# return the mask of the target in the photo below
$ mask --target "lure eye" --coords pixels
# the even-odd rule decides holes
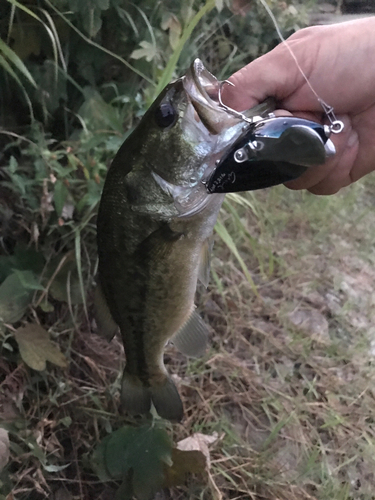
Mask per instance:
[[[177,113],[176,111],[170,102],[165,102],[158,107],[155,112],[155,120],[158,126],[162,128],[167,128],[174,124],[177,118]]]

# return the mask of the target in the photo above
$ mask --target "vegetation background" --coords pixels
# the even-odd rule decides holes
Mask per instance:
[[[124,355],[118,339],[109,344],[96,336],[92,316],[92,287],[96,271],[95,214],[107,168],[117,150],[162,87],[174,76],[181,75],[197,55],[217,77],[222,79],[278,43],[275,30],[262,4],[254,0],[163,1],[91,0],[7,0],[0,3],[0,468],[0,500],[126,499],[134,496],[141,499],[228,499],[369,500],[375,498],[374,329],[375,225],[373,214],[375,185],[371,176],[331,198],[321,198],[280,188],[228,196],[218,223],[212,270],[212,284],[207,291],[198,290],[200,311],[212,328],[212,349],[200,360],[188,360],[169,348],[165,357],[182,393],[187,417],[181,426],[155,420],[151,426],[138,426],[118,413],[118,394]],[[314,2],[267,0],[285,36],[307,24]],[[324,7],[335,11],[345,6],[341,1]],[[147,461],[141,450],[150,447],[151,455]]]

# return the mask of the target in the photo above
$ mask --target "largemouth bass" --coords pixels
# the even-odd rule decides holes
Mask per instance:
[[[185,76],[168,85],[146,113],[140,123],[119,150],[108,172],[100,204],[97,225],[99,263],[96,296],[97,321],[99,329],[110,339],[119,327],[124,345],[126,360],[122,383],[121,401],[124,408],[132,414],[143,414],[149,411],[152,403],[161,417],[179,422],[183,415],[183,407],[177,389],[164,367],[163,354],[166,343],[170,340],[184,353],[191,356],[199,355],[206,348],[208,329],[195,310],[194,299],[198,277],[207,286],[212,232],[224,195],[207,193],[203,181],[215,167],[215,163],[246,128],[246,123],[221,107],[217,100],[220,82],[205,69],[201,61],[197,59]],[[266,104],[263,111],[270,110]]]

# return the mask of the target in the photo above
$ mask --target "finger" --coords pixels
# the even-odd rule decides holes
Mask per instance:
[[[248,109],[261,102],[271,96],[281,100],[298,87],[302,82],[302,76],[295,65],[290,64],[290,67],[285,64],[280,65],[280,58],[278,54],[286,49],[279,45],[275,49],[253,61],[233,75],[229,79],[234,86],[227,85],[223,89],[223,101],[227,104],[235,109],[241,110]]]
[[[351,174],[358,152],[359,141],[357,141],[351,146],[348,145],[341,156],[335,168],[331,170],[329,174],[320,182],[308,189],[312,193],[318,195],[331,195],[337,193],[340,189],[349,185],[353,182]]]
[[[271,96],[282,103],[284,102],[290,111],[301,109],[313,111],[320,110],[320,105],[314,93],[306,82],[314,68],[315,59],[311,44],[305,42],[313,35],[318,27],[309,27],[294,34],[287,40],[287,44],[282,43],[266,54],[256,59],[233,75],[229,79],[235,86],[226,86],[223,91],[223,100],[229,105],[239,110],[248,109]]]
[[[318,166],[310,167],[302,176],[295,180],[289,182],[285,184],[288,188],[295,190],[306,189],[310,189],[319,184],[329,177],[330,181],[330,190],[335,189],[333,181],[335,175],[337,184],[343,179],[341,176],[346,174],[340,172],[341,168],[346,168],[347,162],[350,162],[353,155],[355,156],[358,149],[358,139],[357,135],[352,129],[350,118],[346,115],[337,117],[344,123],[344,130],[338,134],[332,134],[331,139],[334,144],[336,151],[335,155],[323,164]],[[348,159],[344,160],[344,156],[348,155]],[[332,175],[330,174],[336,170],[336,174]],[[339,185],[336,190],[341,189]]]

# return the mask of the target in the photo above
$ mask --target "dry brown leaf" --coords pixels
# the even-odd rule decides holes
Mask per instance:
[[[68,363],[66,358],[61,352],[50,340],[48,332],[42,327],[39,325],[30,323],[22,327],[18,328],[14,333],[15,338],[18,344],[21,356],[24,362],[30,367],[35,370],[41,371],[46,368],[46,360],[56,365],[65,368]]]
[[[162,21],[161,26],[162,30],[169,30],[169,39],[171,47],[174,49],[177,47],[182,31],[182,27],[180,22],[176,16],[172,13],[168,13]]]
[[[172,459],[173,463],[172,466],[166,468],[164,472],[165,477],[163,486],[168,488],[184,484],[186,477],[190,474],[200,474],[204,473],[206,466],[206,458],[201,451],[195,450],[185,451],[174,448],[172,451]]]
[[[211,468],[210,467],[210,454],[208,446],[212,444],[218,440],[218,436],[217,432],[212,435],[207,435],[200,433],[194,433],[193,435],[186,438],[182,440],[177,443],[177,449],[185,451],[190,451],[197,450],[201,452],[206,458],[207,469]]]

